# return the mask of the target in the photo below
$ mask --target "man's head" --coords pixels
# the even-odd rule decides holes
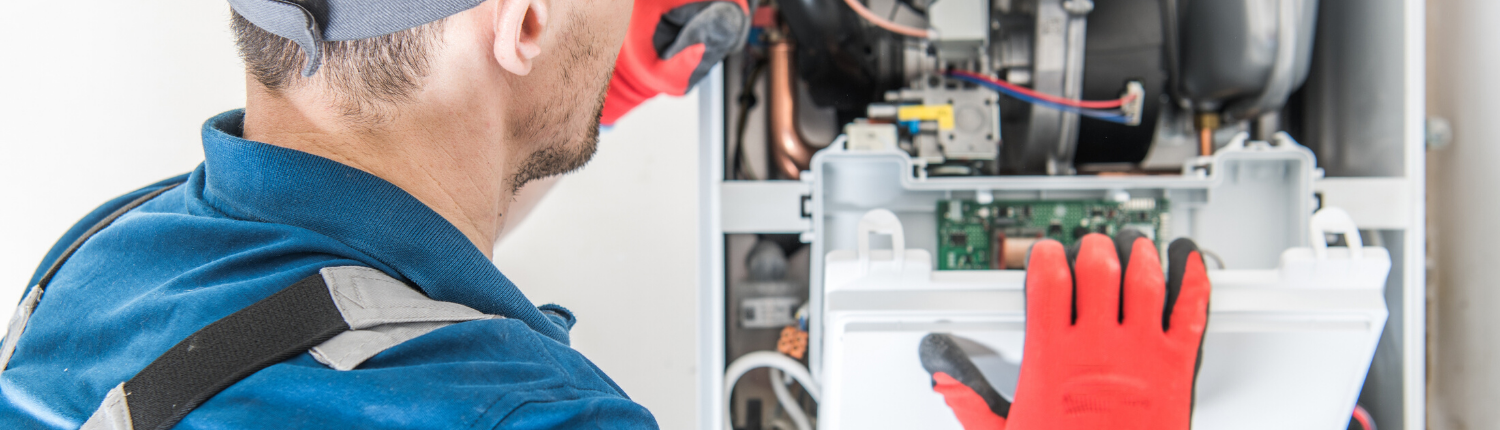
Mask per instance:
[[[355,40],[317,41],[312,46],[320,63],[310,77],[305,45],[262,28],[253,13],[235,13],[232,21],[240,52],[246,63],[250,97],[246,117],[286,117],[291,110],[308,124],[283,139],[303,135],[362,137],[354,140],[376,146],[383,141],[422,139],[443,140],[436,148],[459,158],[489,158],[504,175],[496,179],[512,192],[530,180],[571,171],[585,164],[594,152],[603,97],[630,12],[631,0],[489,0],[445,18],[382,35]],[[289,124],[286,120],[251,122],[257,124]]]

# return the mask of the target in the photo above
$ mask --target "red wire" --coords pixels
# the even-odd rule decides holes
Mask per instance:
[[[1363,430],[1377,430],[1372,425],[1372,418],[1367,411],[1361,405],[1357,405],[1353,413],[1353,418],[1361,424]]]
[[[1042,93],[983,75],[955,69],[954,74],[982,80],[1033,97],[1050,102],[1074,107],[1092,109],[1105,109],[1122,107],[1125,103],[1133,100],[1134,95],[1127,95],[1118,99],[1098,101],[1090,101],[1070,99],[1055,96]]]

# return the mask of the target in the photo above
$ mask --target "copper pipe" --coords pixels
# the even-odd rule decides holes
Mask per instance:
[[[1205,156],[1210,156],[1213,152],[1213,130],[1211,129],[1205,128],[1198,131],[1200,135],[1199,137],[1200,155]]]
[[[793,87],[790,43],[785,40],[780,40],[772,43],[769,49],[770,93],[770,133],[773,161],[778,169],[789,179],[799,179],[801,171],[808,169],[813,151],[805,142],[797,126],[795,93]]]
[[[1213,135],[1214,129],[1218,128],[1220,124],[1220,118],[1216,113],[1208,112],[1198,114],[1195,118],[1195,126],[1199,133],[1200,156],[1209,156],[1213,154],[1214,149]]]

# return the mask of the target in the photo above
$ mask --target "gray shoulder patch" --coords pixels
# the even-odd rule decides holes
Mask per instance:
[[[351,370],[375,355],[387,349],[451,324],[451,322],[422,322],[418,323],[399,323],[382,325],[362,330],[353,330],[342,333],[310,350],[310,354],[318,361],[334,369],[344,371]]]
[[[355,266],[325,268],[320,271],[336,304],[350,327],[357,330],[393,323],[434,322],[454,322],[489,318],[486,314],[459,304],[437,301],[375,269]]]
[[[23,299],[10,320],[4,340],[0,344],[0,371],[4,370],[13,354],[17,343],[38,303],[43,291],[42,286],[38,285],[33,287]]]
[[[133,430],[133,425],[131,420],[123,382],[109,391],[101,405],[80,428],[80,430]]]
[[[340,334],[308,351],[320,362],[338,370],[351,370],[380,352],[453,323],[476,320],[498,318],[455,303],[437,301],[375,269],[357,266],[322,268],[321,274],[337,307],[352,330]]]

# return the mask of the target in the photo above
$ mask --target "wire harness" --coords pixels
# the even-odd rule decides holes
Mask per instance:
[[[961,70],[953,70],[945,74],[951,78],[979,85],[1023,101],[1033,104],[1111,122],[1127,125],[1138,125],[1141,120],[1141,108],[1144,90],[1138,82],[1127,83],[1125,94],[1118,99],[1093,101],[1064,98],[1039,92],[1004,81],[980,74]]]

